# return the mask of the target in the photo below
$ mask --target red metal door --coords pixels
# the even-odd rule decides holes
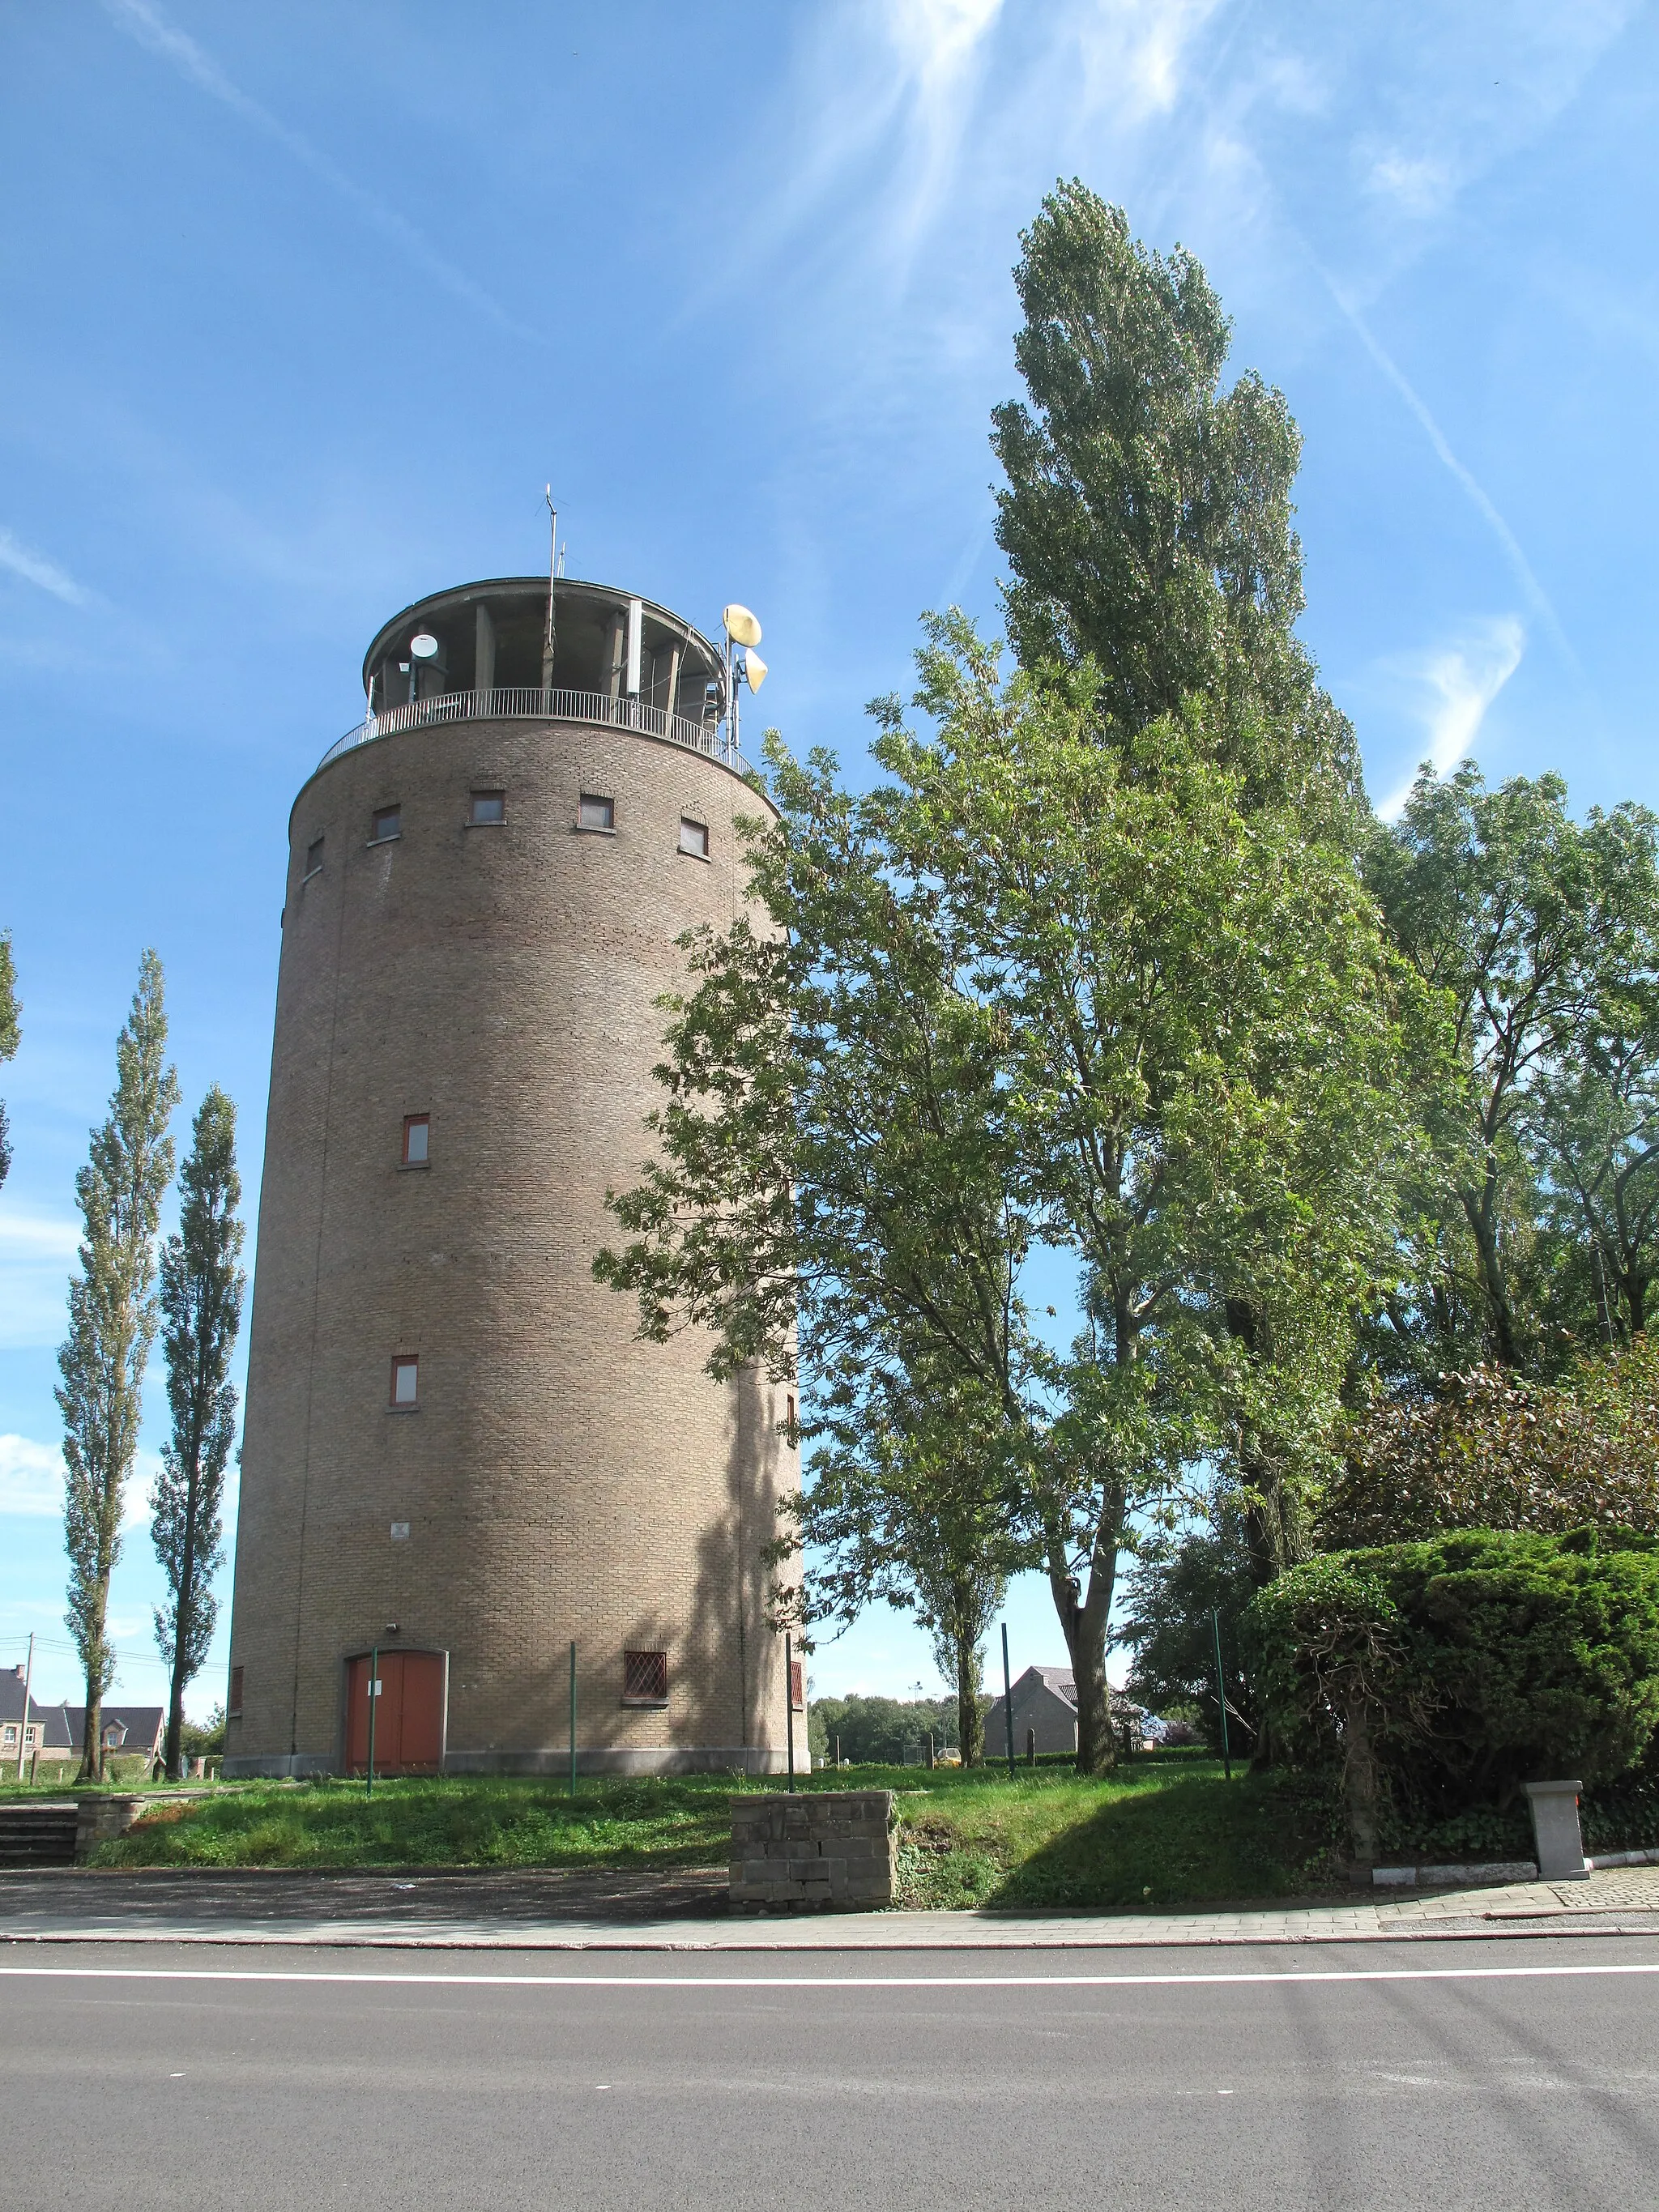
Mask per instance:
[[[443,1750],[446,1656],[432,1652],[381,1651],[378,1659],[380,1693],[374,1699],[374,1769],[380,1774],[440,1771]],[[368,1755],[371,1660],[366,1654],[348,1661],[346,1762],[349,1773],[366,1772]]]

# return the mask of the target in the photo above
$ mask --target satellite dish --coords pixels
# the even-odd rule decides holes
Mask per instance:
[[[744,667],[747,683],[751,691],[757,692],[768,674],[768,665],[750,648],[745,653]]]
[[[409,650],[416,659],[428,660],[436,658],[441,649],[440,643],[436,637],[428,633],[422,632],[411,639]]]
[[[746,647],[758,645],[762,637],[762,628],[757,617],[748,608],[738,604],[733,604],[723,608],[723,625],[728,635],[735,642]]]

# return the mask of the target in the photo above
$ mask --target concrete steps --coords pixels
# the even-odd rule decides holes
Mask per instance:
[[[71,1865],[76,1862],[79,1808],[75,1801],[0,1803],[0,1869]]]

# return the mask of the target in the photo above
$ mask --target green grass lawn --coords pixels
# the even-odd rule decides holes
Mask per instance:
[[[902,1902],[912,1907],[1157,1909],[1304,1893],[1329,1878],[1322,1854],[1328,1838],[1319,1808],[1276,1780],[1223,1779],[1219,1765],[1201,1759],[1151,1756],[1103,1779],[1081,1779],[1066,1765],[971,1771],[866,1767],[802,1778],[802,1788],[891,1787],[897,1796]],[[723,1864],[728,1850],[728,1800],[737,1784],[727,1776],[582,1783],[574,1801],[550,1780],[507,1777],[383,1780],[367,1798],[361,1783],[235,1784],[202,1799],[161,1802],[124,1837],[100,1848],[101,1866],[614,1868],[647,1870]]]

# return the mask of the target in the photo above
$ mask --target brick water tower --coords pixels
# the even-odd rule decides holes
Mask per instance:
[[[783,1765],[788,1685],[764,1611],[775,1494],[797,1482],[779,1394],[754,1372],[720,1387],[702,1371],[707,1341],[636,1342],[633,1303],[592,1279],[593,1255],[619,1233],[604,1197],[636,1178],[666,1019],[657,1000],[683,981],[682,932],[731,922],[744,896],[738,817],[766,811],[732,744],[722,654],[685,622],[635,595],[572,580],[535,578],[465,585],[419,601],[384,626],[363,663],[369,718],[328,750],[293,806],[253,1304],[233,1613],[227,1774],[331,1772],[361,1765],[367,1748],[371,1655],[378,1651],[377,1767],[562,1772],[569,1758],[570,1644],[576,1645],[577,1762],[586,1771],[774,1771]]]

